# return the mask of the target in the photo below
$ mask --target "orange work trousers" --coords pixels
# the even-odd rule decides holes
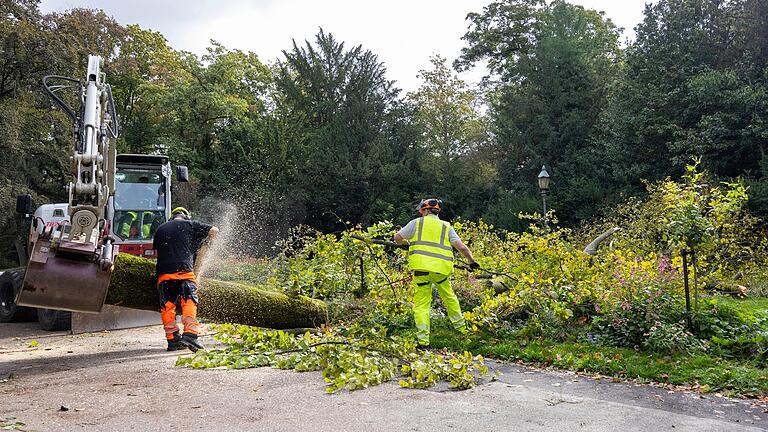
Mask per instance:
[[[161,307],[160,311],[166,339],[171,340],[180,331],[176,321],[177,302],[181,304],[183,332],[198,335],[200,327],[197,317],[197,305],[198,301],[196,281],[194,279],[194,273],[181,273],[170,275],[160,275],[158,286]],[[189,279],[182,279],[179,277],[189,277]]]

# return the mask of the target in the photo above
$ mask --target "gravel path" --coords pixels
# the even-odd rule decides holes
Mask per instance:
[[[499,380],[467,391],[400,389],[395,382],[362,391],[326,395],[320,373],[297,373],[266,368],[245,370],[195,370],[173,367],[178,353],[166,353],[160,327],[80,335],[41,332],[35,323],[0,324],[0,423],[24,422],[23,430],[46,431],[169,431],[181,430],[230,431],[401,431],[570,431],[574,430],[595,431],[739,431],[768,430],[768,405],[651,387],[592,379],[565,372],[539,371],[506,364],[491,365],[502,373]],[[39,342],[35,348],[28,347],[33,340]]]

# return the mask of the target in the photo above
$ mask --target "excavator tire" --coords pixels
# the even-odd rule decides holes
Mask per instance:
[[[37,315],[42,329],[46,331],[65,331],[71,329],[71,312],[49,309],[37,308]]]
[[[16,268],[0,272],[0,323],[27,321],[34,321],[36,316],[34,308],[17,306],[15,300],[18,293],[21,288],[24,276],[24,268]]]

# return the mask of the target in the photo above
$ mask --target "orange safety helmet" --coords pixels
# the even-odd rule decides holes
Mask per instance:
[[[422,216],[426,215],[428,209],[435,209],[439,212],[442,210],[443,202],[442,200],[433,198],[427,199],[422,199],[417,207],[417,209]]]

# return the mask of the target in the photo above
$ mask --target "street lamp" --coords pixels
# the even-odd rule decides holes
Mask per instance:
[[[545,167],[546,166],[542,166],[542,169],[538,176],[538,184],[540,192],[542,197],[543,202],[544,222],[544,226],[546,232],[548,229],[547,212],[546,201],[546,197],[549,191],[550,176]]]

